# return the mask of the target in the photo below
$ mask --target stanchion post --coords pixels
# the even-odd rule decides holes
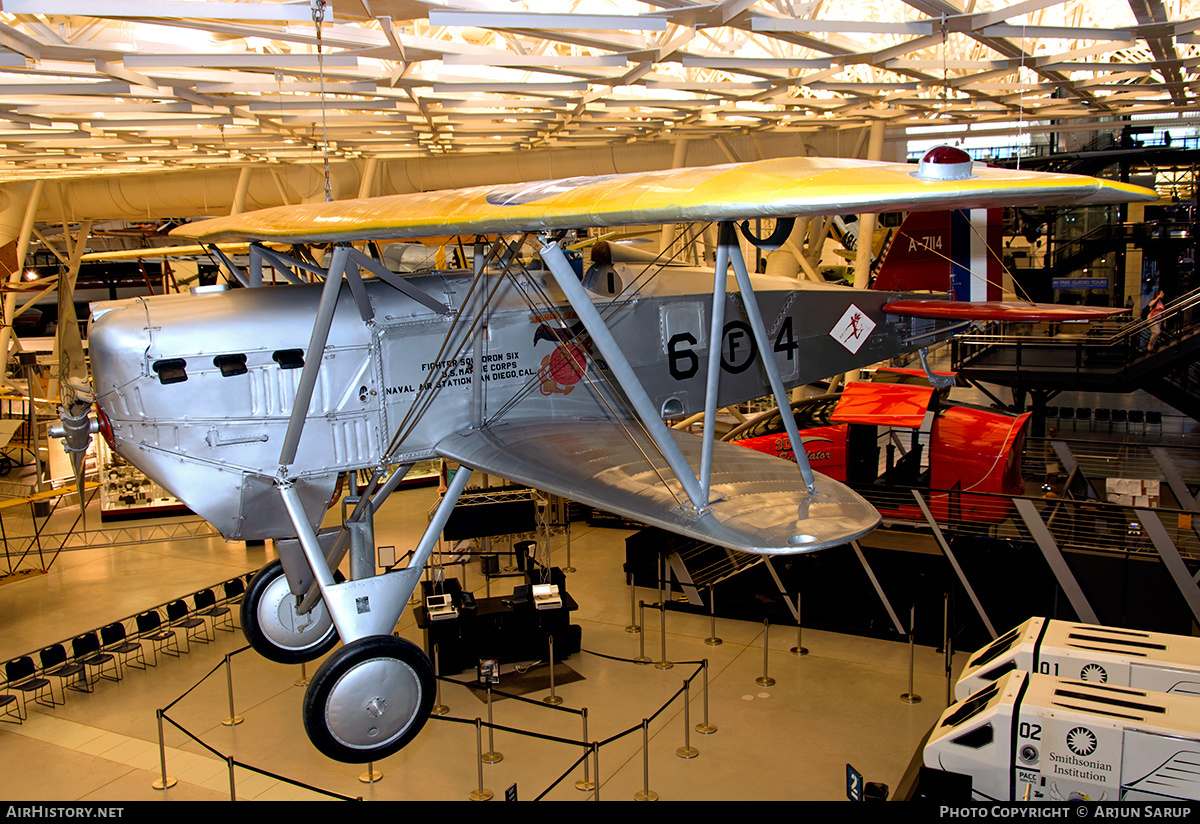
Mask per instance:
[[[358,777],[361,783],[374,783],[382,779],[383,775],[382,773],[374,770],[373,762],[368,762],[367,771]]]
[[[594,742],[592,745],[593,761],[593,771],[595,775],[595,791],[594,800],[599,802],[600,798],[599,761],[599,744]]]
[[[717,727],[709,722],[709,697],[708,680],[709,664],[708,659],[704,659],[702,666],[704,679],[703,684],[703,721],[696,726],[696,731],[702,734],[711,734],[717,731]]]
[[[673,668],[673,663],[667,659],[666,644],[666,633],[665,624],[666,606],[665,601],[660,601],[659,605],[660,613],[660,639],[661,657],[659,662],[655,664],[656,668],[662,670]]]
[[[681,758],[686,759],[696,758],[699,754],[699,750],[690,745],[690,680],[684,680],[683,704],[684,708],[684,728],[685,740],[684,745],[676,750],[676,755]]]
[[[472,791],[469,795],[470,799],[476,801],[490,800],[493,796],[492,791],[483,787],[483,773],[482,766],[484,762],[484,757],[482,751],[482,724],[481,719],[476,718],[475,723],[477,735],[477,778],[478,784],[477,789]]]
[[[763,675],[756,679],[755,683],[760,686],[771,686],[775,684],[775,679],[769,676],[768,672],[769,654],[769,619],[764,618],[764,631],[763,662]]]
[[[174,786],[178,781],[174,778],[168,776],[166,771],[165,754],[165,742],[163,732],[163,710],[157,708],[156,715],[158,729],[160,760],[160,779],[152,783],[153,788],[159,790],[164,790]]]
[[[226,654],[224,659],[227,676],[227,688],[230,716],[221,723],[226,726],[235,726],[243,722],[243,718],[236,715],[234,705],[233,689],[231,665],[231,654]]]
[[[235,768],[235,762],[233,756],[227,756],[226,760],[228,772],[230,793],[230,801],[236,801]]]
[[[586,754],[583,763],[584,774],[582,779],[575,782],[576,788],[582,791],[589,791],[595,788],[596,784],[589,778],[589,771],[588,758]],[[588,711],[586,707],[581,710],[582,724],[582,741],[588,741],[588,730],[587,723]],[[584,752],[591,748],[587,747]]]
[[[658,795],[649,789],[648,764],[648,730],[649,720],[644,718],[642,723],[643,735],[643,789],[634,795],[634,799],[640,801],[653,801],[658,799]]]
[[[666,557],[660,554],[658,568],[658,601],[660,604],[665,602],[665,595],[664,591],[666,580]]]
[[[569,515],[566,520],[565,528],[566,546],[566,565],[563,569],[564,573],[570,574],[577,571],[571,564],[571,529]]]
[[[910,607],[909,641],[910,653],[908,680],[908,692],[901,695],[901,700],[909,704],[921,703],[921,697],[915,693],[914,686],[915,648],[915,604]]]
[[[650,659],[646,656],[645,649],[645,632],[639,632],[639,655],[634,660],[634,664],[642,665],[650,663]],[[639,601],[639,615],[641,623],[638,626],[644,626],[644,615],[645,601]]]
[[[801,596],[798,590],[796,598],[797,614],[797,642],[796,646],[790,649],[790,653],[800,657],[806,656],[809,652],[802,644],[802,625]]]
[[[435,704],[431,709],[431,714],[440,716],[445,715],[449,712],[449,707],[442,703],[442,685],[440,677],[440,652],[439,645],[435,643],[433,646],[433,663],[435,672],[436,694]]]
[[[949,619],[949,593],[945,593],[943,604],[943,636],[944,670],[946,686],[946,707],[953,703],[952,658],[952,642]]]
[[[491,686],[488,684],[487,691],[488,735],[489,741],[489,751],[482,756],[483,763],[492,764],[497,763],[503,760],[503,755],[495,751],[494,746],[494,737],[492,705],[492,695]]]
[[[554,644],[554,639],[553,634],[549,634],[549,657],[550,679],[550,696],[543,698],[543,702],[550,705],[559,705],[563,703],[563,699],[557,696],[555,690],[555,680],[554,669],[555,665]]]
[[[627,573],[630,595],[630,608],[631,612],[630,623],[624,630],[628,633],[642,633],[642,626],[639,621],[636,597],[636,588],[634,581],[633,573]]]
[[[309,684],[309,679],[306,672],[306,662],[301,662],[300,666],[301,672],[300,676],[294,683],[295,686],[304,687]]]
[[[704,643],[709,646],[717,646],[723,643],[722,639],[716,636],[715,595],[715,591],[710,587],[708,591],[710,603],[710,636],[705,639]]]

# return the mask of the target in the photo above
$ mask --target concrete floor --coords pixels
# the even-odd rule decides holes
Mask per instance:
[[[843,800],[847,762],[870,780],[897,787],[922,738],[946,705],[943,656],[928,647],[916,648],[914,689],[924,700],[907,704],[910,652],[907,644],[804,630],[805,657],[794,656],[797,628],[772,627],[764,666],[764,625],[718,619],[719,646],[709,646],[710,619],[668,610],[665,637],[669,670],[630,662],[640,654],[641,635],[629,633],[631,599],[622,571],[626,531],[575,525],[572,530],[569,591],[580,607],[571,620],[582,627],[582,652],[565,663],[581,680],[557,685],[567,713],[538,701],[549,691],[530,693],[535,702],[493,701],[494,744],[483,730],[483,749],[501,752],[504,760],[480,767],[474,719],[487,719],[487,705],[463,685],[443,684],[441,699],[450,715],[432,719],[412,744],[374,767],[383,777],[371,784],[359,780],[367,768],[334,762],[317,753],[303,732],[301,667],[272,664],[246,648],[241,632],[218,632],[216,641],[142,671],[128,671],[122,682],[101,682],[92,694],[69,692],[63,707],[33,707],[24,725],[0,724],[0,797],[10,800],[75,801],[225,800],[232,794],[227,756],[258,771],[236,766],[232,782],[239,800],[325,799],[305,786],[368,800],[466,800],[481,784],[499,799],[514,785],[519,799],[591,800],[597,795],[574,787],[584,772],[578,767],[554,786],[582,753],[581,746],[547,739],[605,741],[599,752],[599,798],[629,801],[646,786],[664,800]],[[64,552],[44,575],[12,576],[0,588],[0,660],[12,658],[260,567],[273,551],[210,539]],[[396,493],[376,518],[376,544],[412,547],[437,490],[420,488]],[[694,731],[705,715],[704,676],[693,679],[686,725],[682,698],[674,697],[707,658],[708,718],[718,730],[706,736]],[[156,709],[167,707],[172,724],[165,725],[166,771],[177,783],[163,791],[152,786],[160,778]],[[657,611],[646,610],[645,654],[658,660],[662,641]],[[242,723],[227,727],[231,711],[224,656],[231,662],[234,705]],[[399,624],[402,636],[423,643],[409,609]],[[562,536],[552,541],[553,564],[568,565]],[[484,583],[476,568],[466,572],[466,588],[482,593]],[[642,744],[642,718],[650,718],[648,759]],[[676,753],[688,743],[700,753],[687,760]],[[658,593],[639,588],[636,598],[654,602]],[[759,686],[765,667],[775,684]],[[578,711],[587,708],[587,739]]]

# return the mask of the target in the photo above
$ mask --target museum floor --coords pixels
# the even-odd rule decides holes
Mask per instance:
[[[599,749],[600,799],[631,800],[644,786],[641,720],[649,716],[649,788],[663,800],[742,799],[836,800],[844,798],[847,762],[870,780],[897,787],[922,737],[944,708],[943,657],[932,649],[917,647],[915,689],[922,702],[907,704],[909,645],[804,630],[805,657],[789,654],[797,639],[796,628],[773,627],[769,633],[768,687],[756,684],[764,669],[764,625],[718,619],[719,646],[709,646],[710,619],[671,611],[665,617],[668,670],[628,662],[639,655],[640,636],[626,632],[632,614],[622,571],[625,531],[573,526],[568,590],[580,605],[572,620],[582,627],[582,650],[565,664],[581,678],[570,683],[562,670],[555,689],[567,709],[587,708],[588,740],[603,741],[629,729],[634,731]],[[265,772],[345,796],[377,800],[466,800],[480,785],[474,718],[488,719],[486,703],[462,685],[443,685],[442,701],[463,724],[436,717],[409,747],[374,766],[383,777],[373,784],[359,781],[367,767],[334,763],[316,752],[302,731],[300,667],[272,664],[248,650],[232,655],[232,687],[239,725],[225,726],[230,710],[224,656],[246,646],[240,632],[220,632],[216,641],[142,671],[128,670],[120,683],[100,682],[93,694],[69,692],[63,707],[33,707],[24,725],[0,724],[0,796],[8,800],[226,800],[231,796],[227,756]],[[0,658],[5,660],[260,567],[273,551],[210,539],[63,553],[48,571],[0,584]],[[541,795],[580,756],[579,747],[497,730],[493,747],[504,759],[482,767],[482,785],[500,799],[514,783],[522,801]],[[570,740],[583,740],[580,714],[512,700],[494,700],[494,724]],[[412,545],[437,490],[421,488],[396,493],[377,518],[377,544]],[[233,776],[238,799],[275,800],[318,799],[323,795],[238,767]],[[693,679],[689,743],[681,699],[655,715],[684,685],[702,659],[709,659],[708,718],[718,731],[704,736],[693,730],[704,718],[703,676]],[[205,746],[167,724],[167,771],[178,783],[164,791],[152,788],[160,774],[155,709],[171,705],[168,716]],[[588,800],[595,795],[575,788],[579,768],[545,796],[556,800]],[[646,655],[660,659],[659,612],[647,611]],[[421,636],[408,609],[401,623],[402,634],[419,643]],[[565,541],[552,541],[553,564],[566,566]],[[686,742],[700,754],[687,760],[675,754]],[[467,588],[482,589],[479,572],[467,572]],[[656,601],[656,591],[638,589],[638,599]]]
[[[648,787],[662,799],[837,800],[845,798],[846,764],[895,791],[920,742],[945,706],[944,656],[929,647],[916,647],[914,690],[924,700],[906,704],[910,655],[907,643],[804,630],[805,657],[789,654],[798,639],[795,626],[770,628],[767,668],[773,686],[756,684],[764,669],[764,625],[721,618],[715,630],[724,643],[711,647],[709,618],[671,611],[666,616],[667,670],[629,662],[640,654],[641,636],[629,633],[632,600],[622,572],[626,531],[573,525],[568,590],[580,607],[571,620],[582,627],[582,651],[559,666],[556,691],[570,713],[544,706],[549,682],[527,695],[535,701],[494,700],[494,724],[538,734],[542,739],[499,730],[482,748],[503,754],[501,762],[482,766],[482,785],[500,799],[513,784],[522,801],[540,796],[558,800],[589,800],[596,794],[575,789],[582,768],[556,784],[581,754],[579,747],[547,739],[605,741],[633,730],[599,749],[600,799],[629,800],[645,787],[641,721],[649,717]],[[286,779],[343,796],[380,800],[466,800],[481,785],[474,719],[487,719],[487,704],[466,687],[445,683],[441,700],[450,710],[447,718],[434,718],[408,748],[374,766],[383,778],[371,784],[360,781],[367,768],[328,761],[312,747],[302,729],[300,667],[272,664],[248,650],[241,632],[218,632],[216,641],[143,671],[130,671],[120,683],[101,682],[93,694],[69,693],[64,707],[34,707],[25,725],[0,724],[0,797],[10,800],[225,800],[231,796],[227,756],[276,777],[236,767],[233,778],[239,800],[318,799],[328,797],[290,784]],[[63,552],[45,574],[8,576],[0,586],[0,662],[259,568],[274,555],[271,547],[249,547],[212,538]],[[376,545],[414,546],[437,492],[428,487],[398,491],[376,517]],[[1195,423],[1139,391],[1129,395],[1062,394],[1058,404],[1160,409],[1173,421],[1146,438],[1166,446],[1200,444]],[[703,676],[692,680],[688,742],[681,699],[672,700],[703,659],[708,659],[710,736],[694,731],[704,718]],[[188,733],[166,725],[167,771],[178,783],[163,792],[152,787],[160,775],[155,710],[170,705],[168,716]],[[645,655],[658,661],[662,642],[658,611],[646,610]],[[1134,432],[1077,431],[1069,425],[1062,437],[1134,439]],[[231,657],[235,712],[243,723],[225,726],[231,714],[224,658]],[[422,643],[410,609],[399,624],[404,637]],[[553,565],[568,566],[562,536],[551,542]],[[477,566],[466,573],[466,588],[480,593],[484,585]],[[505,670],[500,690],[531,681]],[[654,603],[658,592],[638,588],[635,598]],[[687,743],[700,753],[689,760],[675,754]],[[960,400],[988,402],[959,388]],[[578,711],[587,708],[586,739]],[[965,661],[966,652],[955,657],[955,675]],[[3,523],[20,534],[8,514]]]

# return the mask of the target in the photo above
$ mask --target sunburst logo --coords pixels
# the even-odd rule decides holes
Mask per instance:
[[[1082,668],[1080,676],[1081,680],[1087,682],[1102,683],[1106,683],[1107,679],[1107,674],[1104,668],[1097,664],[1091,663]]]
[[[1097,745],[1097,739],[1096,735],[1086,728],[1081,727],[1077,727],[1068,732],[1066,738],[1066,743],[1070,750],[1077,755],[1083,757],[1091,756],[1095,752]]]

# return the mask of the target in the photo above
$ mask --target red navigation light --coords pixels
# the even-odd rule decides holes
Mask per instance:
[[[973,161],[969,154],[958,148],[943,145],[928,150],[919,162],[918,169],[914,176],[922,179],[937,180],[963,180],[972,178]]]

